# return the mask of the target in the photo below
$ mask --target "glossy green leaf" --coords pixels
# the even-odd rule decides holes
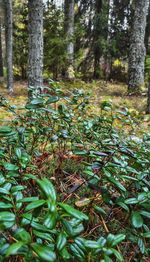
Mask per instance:
[[[0,222],[0,230],[3,230],[6,229],[4,230],[12,228],[15,224],[15,221],[2,221],[4,222]]]
[[[49,98],[46,103],[48,104],[55,103],[59,101],[59,97],[57,96],[53,96],[49,97]]]
[[[5,182],[5,178],[1,173],[0,175],[0,185],[1,185]]]
[[[16,134],[11,127],[7,126],[1,126],[0,129],[0,137],[11,137]]]
[[[52,262],[56,261],[56,255],[54,251],[49,247],[48,246],[35,243],[34,243],[31,245],[34,251],[41,259],[45,261]]]
[[[144,254],[145,250],[145,245],[142,239],[140,237],[138,240],[138,245],[142,254]]]
[[[137,204],[138,202],[139,201],[135,198],[130,198],[126,200],[125,199],[125,204]]]
[[[13,207],[13,205],[9,203],[1,202],[0,203],[0,209],[8,209]]]
[[[48,229],[52,229],[56,226],[57,220],[57,213],[55,212],[53,213],[48,213],[46,216],[45,221],[44,219],[44,224]]]
[[[143,237],[148,238],[150,238],[150,230],[149,232],[143,233]]]
[[[104,209],[98,206],[94,206],[94,208],[96,211],[102,215],[106,215],[106,213]]]
[[[62,222],[63,225],[66,232],[69,236],[73,236],[74,231],[72,226],[70,222],[63,219]]]
[[[71,256],[66,248],[63,248],[60,252],[60,254],[64,260],[65,261],[69,261],[71,257]]]
[[[14,214],[10,212],[0,212],[0,221],[12,222],[15,221],[15,214]]]
[[[23,199],[23,195],[21,191],[17,191],[19,192],[15,192],[16,202],[16,209],[19,210],[22,206],[22,202],[21,204],[20,200]]]
[[[56,193],[54,188],[52,184],[47,178],[44,178],[40,180],[38,178],[37,182],[41,189],[44,193],[46,197],[52,199],[55,203],[56,199]]]
[[[79,211],[75,209],[69,205],[67,204],[59,203],[59,206],[63,209],[69,214],[73,217],[75,217],[80,220],[88,220],[89,219],[88,216]]]
[[[34,235],[38,237],[39,238],[50,241],[51,242],[53,242],[54,241],[51,235],[52,234],[47,233],[43,232],[45,233],[35,230],[33,230]]]
[[[26,197],[28,198],[24,198],[18,201],[19,202],[23,203],[23,202],[27,203],[28,202],[33,202],[40,199],[38,198],[40,197]]]
[[[4,168],[9,171],[16,171],[20,168],[19,167],[13,164],[5,162],[6,163],[3,163]]]
[[[123,260],[123,258],[121,254],[115,249],[111,248],[111,249],[113,253],[116,257],[118,260],[118,261],[122,262]]]
[[[93,240],[94,241],[90,240],[86,240],[88,241],[85,241],[85,246],[88,248],[92,249],[96,249],[100,248],[100,246],[98,242]]]
[[[57,248],[60,252],[65,246],[67,241],[66,234],[63,232],[62,232],[58,235],[57,242]]]
[[[137,211],[133,212],[132,211],[131,222],[132,220],[132,225],[136,228],[138,228],[142,227],[143,223],[143,219],[139,212],[135,212]]]
[[[117,202],[117,205],[121,206],[122,208],[128,212],[130,211],[129,208],[125,203],[121,202]]]
[[[15,238],[22,241],[24,243],[30,243],[31,241],[31,237],[29,233],[23,228],[18,229],[15,233]]]
[[[56,203],[57,202],[54,202],[50,199],[49,199],[46,201],[49,211],[53,213],[56,212],[56,206],[57,208]]]
[[[10,193],[7,189],[0,187],[0,193],[4,194],[9,195]]]
[[[113,241],[112,246],[116,246],[117,245],[125,239],[127,237],[123,234],[117,234],[119,235],[115,235],[115,239]]]
[[[31,224],[33,228],[42,232],[50,232],[50,229],[40,223],[33,221],[32,220]]]
[[[5,243],[1,243],[0,246],[0,255],[4,255],[6,255],[6,251],[7,251],[10,245],[9,244],[4,242]],[[1,258],[3,257],[0,256],[0,257]]]
[[[80,248],[85,252],[86,252],[86,248],[85,244],[87,240],[83,239],[85,238],[78,237],[74,239],[76,240],[74,241],[79,247]]]
[[[81,156],[86,156],[88,153],[88,151],[84,150],[82,150],[78,151],[80,150],[76,150],[75,149],[74,154]]]
[[[111,234],[108,234],[107,238],[107,242],[108,246],[112,246],[113,243],[115,239],[115,235],[114,235],[110,233]]]
[[[71,243],[70,248],[72,251],[74,256],[78,258],[80,262],[81,261],[84,261],[85,255],[82,249],[79,248],[77,244],[72,244]]]
[[[118,181],[112,177],[107,177],[108,181],[109,181],[115,185],[118,189],[124,192],[126,192],[126,188]]]
[[[104,262],[113,262],[113,261],[109,256],[105,255],[104,256]]]
[[[10,133],[12,130],[12,128],[8,126],[1,126],[0,129],[0,133]]]
[[[22,153],[21,148],[15,148],[15,153],[19,160],[21,157]]]
[[[100,237],[97,241],[100,247],[104,247],[107,241],[104,237]]]
[[[11,255],[16,255],[18,251],[24,244],[23,242],[19,242],[15,243],[9,246],[9,247],[6,253],[6,257],[10,256]]]
[[[74,226],[75,225],[72,225],[73,229],[72,237],[73,236],[79,236],[81,233],[82,232],[84,231],[84,227],[82,223],[78,223],[78,224]],[[80,222],[81,222],[81,221],[80,220]],[[72,224],[72,223],[71,222],[71,224]]]
[[[25,189],[27,187],[19,185],[17,186],[13,186],[11,190],[12,193],[20,191]]]
[[[30,103],[33,105],[36,105],[43,104],[44,100],[41,98],[34,98],[36,99],[32,99]]]
[[[150,212],[144,211],[146,210],[143,210],[139,211],[140,214],[145,217],[150,219]]]
[[[45,200],[37,200],[35,201],[34,201],[26,206],[25,211],[29,211],[33,209],[35,209],[39,207],[44,205],[46,202]]]

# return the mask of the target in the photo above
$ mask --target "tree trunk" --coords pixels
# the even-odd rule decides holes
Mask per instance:
[[[102,53],[101,55],[100,39],[99,41],[100,35],[100,29],[101,27],[100,22],[100,18],[102,7],[102,0],[96,0],[95,5],[95,9],[94,26],[94,72],[93,77],[97,79],[100,77],[100,60]]]
[[[1,20],[0,23],[0,77],[3,77],[3,56],[2,43],[2,35],[1,28],[2,30]]]
[[[148,90],[148,94],[147,107],[146,113],[150,114],[150,76],[149,78],[149,83]]]
[[[22,80],[26,80],[27,78],[26,70],[26,66],[22,65],[20,66],[21,68],[21,78]]]
[[[28,87],[41,88],[43,84],[43,75],[42,77],[43,69],[43,0],[29,0],[28,4],[29,12],[28,24],[29,36],[29,46],[28,67]]]
[[[128,77],[128,92],[132,94],[135,93],[139,93],[140,89],[144,84],[144,71],[145,53],[146,55],[145,49],[144,38],[145,38],[146,18],[148,10],[149,2],[149,0],[136,0],[135,2],[134,0],[135,6],[134,14],[131,32],[130,45],[129,52],[129,56]]]
[[[6,43],[6,59],[7,77],[7,87],[10,93],[13,92],[13,26],[12,9],[12,0],[5,0],[5,27],[6,27],[5,31]]]
[[[150,4],[149,7],[147,19],[146,29],[145,36],[145,43],[146,51],[147,55],[150,55]]]
[[[111,46],[111,33],[112,27],[111,29],[112,25],[112,19],[114,4],[114,0],[109,0],[108,3],[108,26],[107,43],[107,51],[105,59],[106,60],[105,63],[105,79],[107,82],[110,77],[112,69],[112,59],[110,50]]]
[[[66,78],[71,79],[69,80],[74,79],[75,75],[74,74],[74,38],[73,40],[74,34],[74,0],[65,0],[65,27],[64,25],[66,39],[67,43],[67,61],[66,74]]]

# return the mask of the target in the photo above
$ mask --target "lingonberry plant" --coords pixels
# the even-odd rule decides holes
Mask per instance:
[[[150,169],[149,165],[150,157],[150,134],[145,134],[140,138],[134,135],[137,124],[131,116],[129,110],[125,108],[120,111],[115,110],[110,102],[104,100],[100,105],[99,114],[90,113],[89,96],[79,89],[64,95],[58,84],[51,82],[50,87],[46,87],[40,92],[31,90],[32,96],[24,107],[20,110],[12,106],[1,96],[0,106],[14,115],[13,122],[0,126],[0,254],[0,261],[89,261],[93,262],[100,261],[146,261],[150,253],[149,243],[150,233],[150,184],[149,179]],[[56,192],[52,182],[56,185]]]

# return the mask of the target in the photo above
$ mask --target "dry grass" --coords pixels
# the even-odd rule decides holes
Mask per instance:
[[[1,83],[0,84],[0,94],[5,97],[9,101],[11,105],[14,105],[18,107],[18,109],[26,104],[27,96],[27,84],[24,82],[16,82],[14,88],[14,93],[11,95],[9,95],[7,90],[5,86]],[[11,121],[13,117],[12,113],[7,112],[1,108],[0,109],[0,125],[2,122],[6,122]]]
[[[140,126],[141,130],[149,130],[150,120],[150,115],[145,116],[146,100],[147,100],[146,96],[127,96],[127,88],[126,84],[110,82],[108,83],[101,81],[95,81],[88,83],[81,81],[77,81],[73,83],[69,83],[59,82],[66,94],[69,90],[78,89],[82,89],[87,92],[91,92],[91,103],[90,110],[94,113],[99,113],[100,109],[99,105],[102,101],[107,100],[111,100],[113,104],[114,108],[122,109],[126,107],[130,109],[134,116],[140,119]],[[11,105],[15,105],[19,108],[25,105],[27,98],[27,82],[16,82],[15,84],[14,91],[13,95],[9,95],[5,87],[0,83],[0,94],[7,98],[9,100]],[[0,122],[7,121],[11,121],[12,118],[12,114],[7,112],[0,108]]]
[[[71,90],[75,88],[80,88],[88,92],[92,92],[92,104],[94,103],[95,107],[96,106],[102,101],[107,100],[111,100],[114,106],[117,107],[125,107],[132,108],[140,112],[140,113],[144,113],[145,112],[146,104],[146,100],[147,100],[146,96],[127,96],[127,85],[126,85],[122,83],[109,82],[107,83],[103,81],[94,81],[90,83],[87,83],[80,81],[72,83],[61,83],[61,84],[64,88],[65,89],[69,89]]]

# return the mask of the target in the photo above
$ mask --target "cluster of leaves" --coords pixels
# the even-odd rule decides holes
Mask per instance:
[[[90,252],[92,258],[107,257],[113,254],[122,260],[121,254],[114,247],[126,237],[123,235],[118,235],[116,236],[109,234],[107,238],[102,237],[95,241],[87,240],[79,236],[84,229],[83,224],[84,221],[88,221],[88,217],[81,212],[66,204],[56,201],[56,194],[53,186],[49,180],[45,178],[41,179],[37,179],[32,175],[24,175],[23,181],[29,180],[31,177],[35,179],[38,186],[36,189],[38,192],[37,196],[30,196],[26,197],[26,186],[16,181],[13,174],[14,168],[9,166],[5,166],[5,170],[9,171],[9,175],[7,174],[5,179],[1,173],[1,197],[4,202],[1,201],[0,206],[1,211],[0,216],[1,238],[0,247],[1,261],[6,258],[12,255],[19,255],[24,257],[26,261],[69,261],[75,258],[81,261],[86,261],[86,258]]]
[[[132,133],[135,125],[127,108],[117,112],[112,110],[112,106],[110,102],[105,101],[100,104],[100,115],[90,114],[88,109],[89,105],[88,95],[84,94],[81,90],[76,90],[66,96],[57,83],[50,82],[50,87],[45,87],[41,92],[30,89],[32,96],[20,113],[1,96],[0,106],[16,115],[14,119],[10,125],[0,127],[0,227],[0,248],[1,262],[11,255],[20,258],[24,257],[25,261],[107,261],[121,260],[126,257],[127,247],[130,251],[134,262],[149,256],[149,246],[150,230],[149,226],[150,208],[149,176],[150,172],[149,162],[150,158],[150,134],[145,134],[142,139],[124,132],[126,126]],[[61,196],[56,196],[56,192],[47,175],[47,169],[41,172],[35,161],[46,153],[56,159],[56,170],[49,175],[54,178],[57,186],[63,182],[64,154],[69,160],[70,154],[81,158],[84,167],[80,176],[83,181],[79,186],[75,186],[75,190],[81,189],[80,194],[84,197],[84,192],[83,188],[90,194],[85,198],[78,202],[78,206],[83,208],[82,212],[63,202]],[[90,237],[89,229],[92,220],[94,224],[94,234]],[[122,130],[116,128],[117,123],[122,126]],[[95,227],[99,229],[95,235]],[[89,212],[89,217],[84,213]],[[89,235],[88,239],[83,235]],[[134,253],[132,248],[134,245]]]

